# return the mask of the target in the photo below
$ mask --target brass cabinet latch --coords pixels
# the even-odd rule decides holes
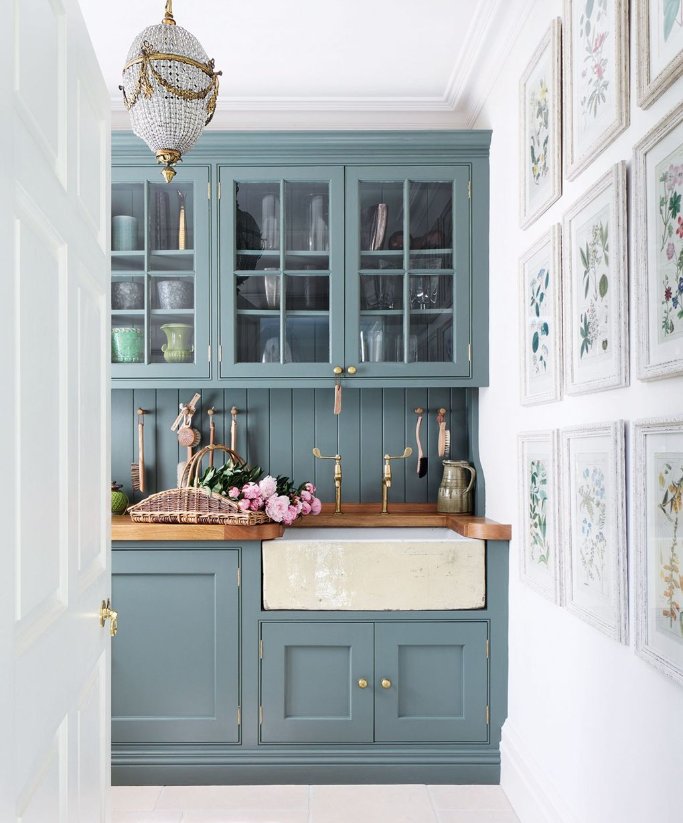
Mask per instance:
[[[99,621],[101,627],[104,627],[107,620],[110,620],[110,633],[112,637],[116,636],[118,628],[117,621],[118,614],[115,610],[111,609],[110,599],[108,597],[107,600],[103,600],[100,608]]]

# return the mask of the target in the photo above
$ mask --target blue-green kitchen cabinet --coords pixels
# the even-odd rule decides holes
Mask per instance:
[[[148,340],[144,364],[114,364],[115,385],[131,387],[144,378],[149,388],[164,387],[167,376],[194,388],[210,385],[332,387],[339,369],[346,386],[480,386],[488,383],[488,168],[489,132],[446,131],[442,132],[205,133],[191,153],[192,163],[206,163],[205,178],[194,182],[199,166],[183,165],[169,190],[174,202],[178,187],[195,185],[195,347],[193,363],[165,363],[158,338]],[[146,148],[132,135],[113,135],[114,183],[124,171],[151,186],[164,186]],[[121,322],[143,322],[152,328],[160,316],[146,309],[137,319],[121,317]],[[207,190],[206,210],[199,208],[200,190]],[[206,325],[198,313],[206,308],[210,314]],[[155,273],[145,271],[152,289]]]
[[[220,191],[219,210],[219,297],[220,319],[219,361],[221,378],[252,378],[256,376],[278,383],[299,378],[331,378],[333,364],[344,362],[344,167],[218,167]]]
[[[115,165],[112,170],[111,299],[112,353],[111,377],[161,381],[161,385],[188,378],[198,380],[210,378],[211,298],[210,202],[209,198],[210,166],[183,165],[183,173],[173,185],[167,185],[153,168]],[[183,326],[182,344],[167,352],[167,335],[163,327]]]
[[[113,552],[112,602],[117,603],[119,631],[112,645],[112,740],[113,744],[212,743],[237,743],[239,735],[239,593],[238,582],[239,552],[235,550],[203,550],[199,547],[188,550],[142,550]]]
[[[488,690],[487,623],[483,621],[427,621],[417,620],[381,623],[345,622],[275,622],[262,624],[261,673],[261,742],[266,743],[377,743],[485,742],[488,735]]]
[[[444,611],[328,611],[268,610],[263,608],[261,547],[260,542],[116,541],[113,552],[113,604],[119,615],[119,632],[112,642],[112,779],[115,784],[326,783],[498,783],[500,772],[500,730],[507,713],[507,541],[486,541],[486,604],[481,609]]]

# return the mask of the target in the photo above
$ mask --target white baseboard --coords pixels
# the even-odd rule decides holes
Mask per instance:
[[[522,823],[578,823],[577,819],[567,807],[551,783],[545,776],[535,757],[528,751],[521,736],[511,727],[509,720],[503,725],[501,745],[501,785],[521,822]]]

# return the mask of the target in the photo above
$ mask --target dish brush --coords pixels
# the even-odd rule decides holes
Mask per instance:
[[[144,416],[147,412],[143,409],[138,407],[137,411],[138,425],[137,423],[138,434],[138,461],[131,464],[131,484],[134,491],[144,493],[145,489],[144,441]]]

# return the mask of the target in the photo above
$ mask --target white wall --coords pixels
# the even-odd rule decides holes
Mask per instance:
[[[524,823],[552,820],[580,823],[678,823],[683,820],[683,689],[635,655],[633,645],[621,646],[519,582],[516,444],[517,432],[618,419],[632,420],[683,411],[683,377],[647,383],[635,379],[635,350],[631,351],[631,385],[627,388],[564,399],[560,402],[527,408],[520,406],[518,380],[519,369],[517,260],[613,163],[627,160],[631,185],[632,146],[683,97],[682,79],[645,112],[635,103],[635,41],[631,36],[631,126],[573,182],[563,181],[563,197],[526,231],[518,229],[518,80],[553,17],[562,15],[561,0],[530,0],[532,8],[516,44],[503,64],[495,87],[481,110],[476,127],[493,129],[491,160],[491,296],[490,301],[491,387],[481,391],[481,456],[487,483],[487,516],[514,524],[511,547],[509,716],[503,734],[503,784]],[[630,340],[634,341],[634,318],[630,318]],[[635,298],[631,282],[631,310]]]

